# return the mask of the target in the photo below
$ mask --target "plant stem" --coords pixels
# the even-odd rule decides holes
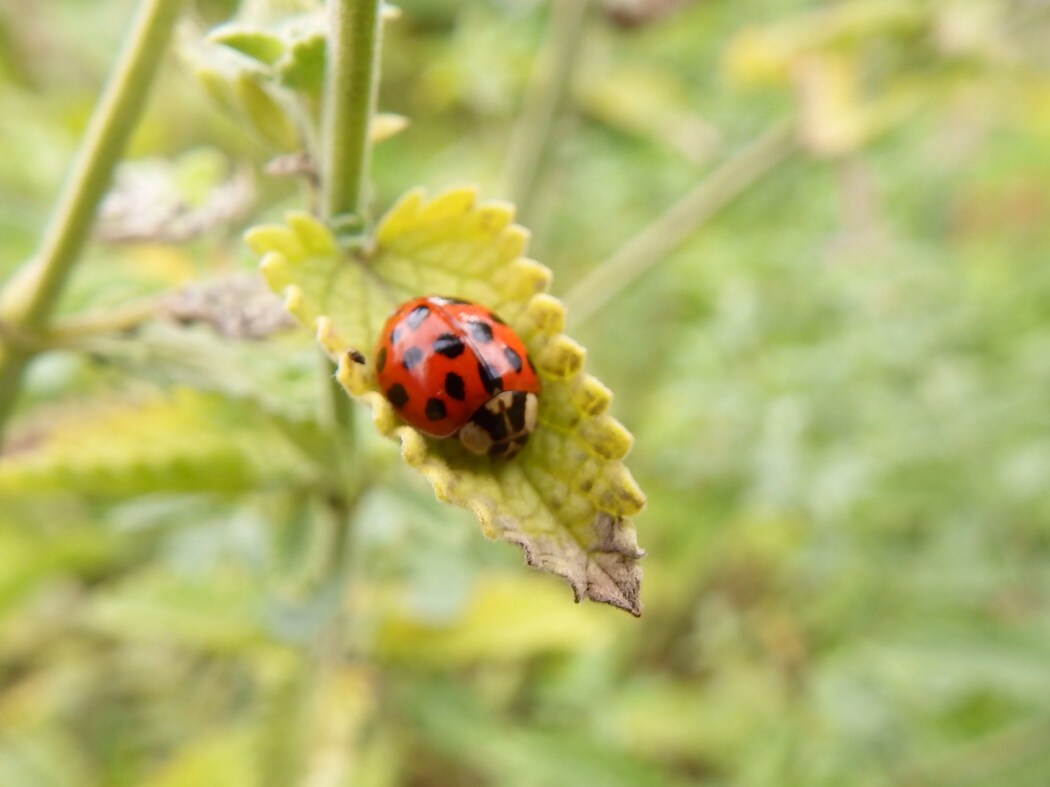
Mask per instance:
[[[381,0],[328,0],[329,26],[328,34],[329,58],[322,112],[324,117],[322,164],[322,214],[331,221],[350,216],[362,220],[370,157],[370,132],[376,101],[381,30]],[[322,422],[330,424],[344,468],[352,457],[353,415],[345,392],[334,378],[334,365],[325,358],[322,362]]]
[[[571,77],[580,47],[579,42],[589,0],[560,0],[553,5],[544,51],[540,56],[526,94],[520,119],[513,132],[503,177],[504,189],[509,199],[516,204],[519,218],[527,222],[535,194],[535,189],[543,155],[548,146],[552,128],[564,96],[571,84]]]
[[[349,396],[335,377],[336,371],[336,366],[325,353],[319,351],[319,365],[318,370],[321,388],[319,402],[319,422],[325,427],[341,434],[351,434],[353,429],[353,413]]]
[[[147,297],[115,306],[107,310],[74,315],[54,322],[48,329],[40,334],[41,342],[48,348],[63,348],[76,347],[83,341],[99,335],[115,334],[134,329],[157,317],[161,309],[162,297]]]
[[[333,219],[345,214],[363,215],[363,202],[370,156],[370,128],[376,100],[381,23],[380,0],[329,0],[329,62],[325,93],[323,141],[323,212],[326,218]]]
[[[142,0],[113,71],[92,115],[71,173],[64,186],[35,258],[10,281],[3,294],[0,318],[18,330],[33,334],[46,327],[64,285],[87,239],[98,206],[108,187],[112,172],[118,162],[135,127],[173,31],[183,0]],[[25,371],[33,355],[28,349],[5,342],[0,350],[0,435],[17,399]]]
[[[661,261],[703,224],[798,149],[793,124],[788,123],[772,129],[727,161],[596,267],[572,288],[564,297],[574,321],[578,324],[588,319],[604,304]]]

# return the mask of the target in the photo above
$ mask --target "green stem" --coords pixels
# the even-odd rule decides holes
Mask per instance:
[[[55,321],[48,329],[40,334],[41,342],[48,348],[74,348],[87,339],[101,335],[116,334],[134,329],[157,317],[161,310],[162,301],[161,297],[149,297],[114,306],[106,311],[93,312],[75,315]]]
[[[562,0],[553,4],[552,13],[544,48],[527,91],[520,119],[513,132],[503,178],[505,192],[510,200],[516,204],[519,219],[527,222],[533,200],[542,158],[547,149],[552,129],[565,94],[571,83],[571,77],[580,47],[580,40],[589,0]]]
[[[46,327],[65,283],[77,260],[88,236],[99,203],[107,190],[112,174],[136,125],[173,31],[183,0],[142,0],[113,71],[86,129],[84,139],[71,173],[64,186],[34,261],[21,270],[6,287],[0,305],[3,320],[18,330],[33,334]],[[16,402],[24,374],[32,357],[32,351],[5,341],[0,350],[0,434]]]
[[[352,432],[353,426],[353,413],[349,396],[335,377],[336,371],[336,366],[323,352],[319,352],[319,372],[321,388],[319,403],[319,421],[326,428],[342,434],[348,434]]]
[[[703,224],[797,150],[794,125],[789,123],[771,130],[727,161],[596,267],[563,297],[576,324],[588,319],[604,304],[665,258]]]
[[[363,202],[370,156],[370,128],[376,100],[381,23],[381,0],[329,0],[329,68],[326,85],[323,138],[323,212],[330,220],[349,213],[360,217],[364,211]]]
[[[351,219],[362,224],[370,156],[370,133],[376,102],[381,34],[381,0],[328,0],[329,22],[329,62],[325,89],[322,164],[322,214],[331,221]],[[349,469],[353,456],[353,417],[346,394],[334,379],[332,365],[326,358],[323,369],[322,419],[331,425],[344,472]]]

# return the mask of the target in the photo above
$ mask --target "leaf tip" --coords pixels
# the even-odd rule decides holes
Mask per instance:
[[[334,236],[325,224],[310,214],[303,211],[290,211],[286,216],[286,221],[305,253],[321,256],[335,253],[338,248]]]
[[[611,404],[613,394],[611,390],[596,378],[590,375],[580,375],[572,391],[572,401],[577,410],[586,415],[593,417],[603,414]]]
[[[549,288],[553,275],[548,267],[538,262],[524,257],[517,257],[505,270],[501,276],[494,277],[502,286],[507,288],[514,297],[524,299],[544,292]]]
[[[277,252],[269,252],[263,256],[260,266],[260,271],[271,291],[278,294],[282,293],[291,282],[286,268],[287,262],[283,255]]]
[[[475,185],[457,187],[446,191],[438,195],[422,208],[422,218],[429,221],[444,221],[463,216],[473,211],[478,199],[478,189]]]
[[[564,334],[558,334],[550,339],[541,350],[537,362],[542,371],[547,375],[556,379],[566,379],[581,371],[585,361],[586,351],[582,346]]]
[[[414,188],[405,193],[401,198],[397,200],[380,221],[376,231],[376,238],[378,243],[382,244],[395,237],[414,221],[424,201],[424,192],[422,188]]]
[[[302,291],[298,286],[290,285],[285,287],[285,309],[297,319],[302,324],[308,324],[309,318],[307,308],[306,300]]]
[[[560,333],[564,330],[566,321],[566,309],[560,300],[546,293],[539,293],[530,300],[527,309],[528,316],[538,332],[544,335],[551,336]]]
[[[275,224],[267,224],[251,228],[244,233],[243,239],[247,246],[255,253],[259,255],[264,255],[270,252],[279,252],[290,260],[295,260],[303,257],[303,249],[296,234],[287,226]]]

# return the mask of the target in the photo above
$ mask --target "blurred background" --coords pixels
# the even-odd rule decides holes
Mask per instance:
[[[61,304],[70,327],[34,366],[0,461],[0,785],[22,787],[101,785],[224,786],[659,785],[1033,785],[1050,785],[1050,6],[1045,0],[824,0],[402,0],[385,34],[380,109],[410,122],[374,150],[375,214],[409,188],[478,183],[483,197],[513,199],[570,310],[569,332],[588,348],[588,368],[616,392],[613,411],[637,436],[629,464],[650,500],[636,524],[646,554],[642,618],[593,604],[575,605],[562,581],[525,568],[517,549],[484,540],[469,513],[444,507],[359,418],[370,475],[356,487],[348,536],[331,526],[317,353],[305,331],[284,329],[261,294],[258,321],[228,326],[217,315],[243,312],[244,295],[224,302],[202,282],[237,281],[252,292],[255,261],[239,239],[246,226],[305,203],[296,179],[266,173],[274,156],[289,153],[286,120],[259,86],[220,98],[208,70],[230,67],[206,31],[230,18],[278,30],[310,3],[198,0],[190,7],[87,254]],[[0,278],[31,256],[133,7],[129,0],[0,0]]]

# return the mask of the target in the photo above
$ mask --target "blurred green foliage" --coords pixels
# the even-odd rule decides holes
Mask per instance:
[[[707,0],[664,4],[666,12],[625,27],[614,2],[592,4],[567,101],[555,125],[531,211],[532,254],[555,270],[555,294],[564,293],[722,161],[768,128],[793,120],[800,150],[576,327],[592,368],[617,394],[612,412],[636,433],[632,466],[651,503],[637,523],[646,550],[643,618],[592,605],[574,606],[560,581],[523,569],[515,552],[482,540],[465,512],[440,507],[385,443],[358,429],[368,465],[345,563],[320,491],[332,483],[313,338],[293,331],[258,342],[223,339],[207,326],[153,320],[130,332],[84,334],[37,362],[0,464],[0,785],[685,785],[1033,785],[1050,782],[1050,414],[1050,63],[1050,8],[1021,0]],[[500,174],[550,10],[537,0],[405,1],[386,33],[380,109],[410,117],[409,128],[376,148],[373,167],[377,213],[410,187],[479,182],[483,195],[501,198]],[[200,196],[237,168],[254,172],[250,215],[231,215],[185,243],[93,244],[63,302],[63,315],[93,315],[254,266],[238,235],[246,225],[304,205],[296,183],[262,173],[279,148],[209,99],[187,54],[237,9],[214,0],[196,4],[132,148],[127,172],[201,148],[228,165],[179,170],[181,192]],[[0,14],[0,274],[5,280],[32,252],[132,3],[1,0]],[[251,13],[287,14],[304,3],[249,3]]]

